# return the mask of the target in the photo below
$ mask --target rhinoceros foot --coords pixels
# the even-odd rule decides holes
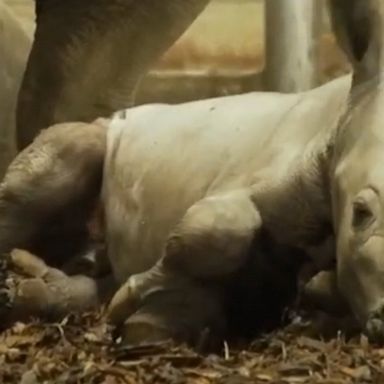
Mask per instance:
[[[30,278],[33,276],[38,276],[42,270],[44,263],[40,263],[40,260],[31,255],[27,252],[16,250],[8,254],[2,256],[1,264],[0,281],[1,288],[0,293],[0,310],[3,328],[15,321],[20,321],[24,320],[28,317],[36,315],[41,311],[47,301],[47,289],[46,285],[42,279],[37,277]]]
[[[26,251],[15,249],[10,254],[8,258],[4,258],[1,278],[2,292],[0,306],[3,326],[7,326],[16,321],[25,321],[32,317],[55,319],[65,316],[70,312],[90,308],[97,303],[96,294],[97,290],[93,280],[82,276],[68,276],[61,271],[49,267],[39,258]]]
[[[164,270],[161,265],[158,265],[146,272],[132,276],[117,292],[111,302],[108,311],[109,321],[116,326],[124,344],[137,344],[164,341],[171,339],[180,342],[186,342],[192,346],[200,345],[203,338],[209,335],[209,339],[202,342],[212,344],[213,340],[219,339],[225,329],[221,294],[214,286],[201,283],[195,280],[191,280]]]

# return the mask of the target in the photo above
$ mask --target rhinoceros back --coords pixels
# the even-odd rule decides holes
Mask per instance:
[[[190,206],[204,197],[237,188],[245,188],[253,183],[256,173],[270,167],[285,146],[287,138],[297,136],[297,123],[303,113],[309,115],[312,104],[316,105],[318,99],[306,102],[302,94],[283,95],[272,93],[250,93],[250,94],[212,99],[177,105],[150,105],[128,109],[124,118],[115,117],[109,127],[107,151],[104,173],[104,195],[109,253],[116,276],[123,281],[132,274],[144,271],[153,265],[161,255],[168,235]],[[290,151],[299,152],[301,143],[293,142]],[[296,108],[301,108],[291,122],[289,117]],[[288,132],[282,132],[282,125],[286,125]],[[310,132],[302,136],[314,135]],[[303,137],[303,142],[309,138]]]

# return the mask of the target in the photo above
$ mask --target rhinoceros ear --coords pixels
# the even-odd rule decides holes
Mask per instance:
[[[353,67],[355,78],[362,80],[366,80],[378,74],[381,51],[382,39],[381,35],[382,13],[383,9],[382,0],[329,0],[330,12],[334,31],[339,44],[346,54]]]

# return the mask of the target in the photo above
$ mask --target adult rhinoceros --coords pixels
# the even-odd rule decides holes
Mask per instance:
[[[338,288],[362,327],[374,338],[383,335],[383,299],[381,217],[383,200],[381,106],[382,91],[380,85],[382,67],[384,4],[381,0],[335,0],[331,3],[339,37],[354,66],[352,86],[349,77],[338,79],[312,91],[294,95],[258,93],[207,100],[173,106],[165,105],[149,105],[126,110],[126,118],[83,123],[60,124],[44,131],[11,165],[0,191],[1,250],[30,245],[46,224],[70,215],[85,221],[90,202],[96,200],[101,179],[108,256],[115,278],[121,286],[111,302],[109,316],[114,323],[124,325],[123,335],[126,341],[171,337],[194,340],[205,327],[220,330],[224,302],[223,285],[232,280],[253,255],[261,238],[266,235],[279,245],[299,247],[309,254],[335,235]],[[43,290],[61,281],[66,304],[77,297],[68,289],[75,280],[62,275],[58,280],[44,279],[48,272],[45,268],[40,281]],[[96,290],[92,285],[91,298]]]

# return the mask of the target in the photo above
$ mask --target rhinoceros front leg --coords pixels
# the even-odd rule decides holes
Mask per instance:
[[[208,197],[191,206],[169,237],[164,250],[164,255],[156,265],[146,272],[131,276],[115,295],[109,307],[109,318],[112,323],[121,326],[123,339],[126,344],[170,338],[195,343],[199,340],[202,331],[208,329],[214,337],[224,331],[225,325],[223,283],[245,263],[251,243],[261,225],[260,215],[250,199],[247,191],[241,190],[225,194]]]

